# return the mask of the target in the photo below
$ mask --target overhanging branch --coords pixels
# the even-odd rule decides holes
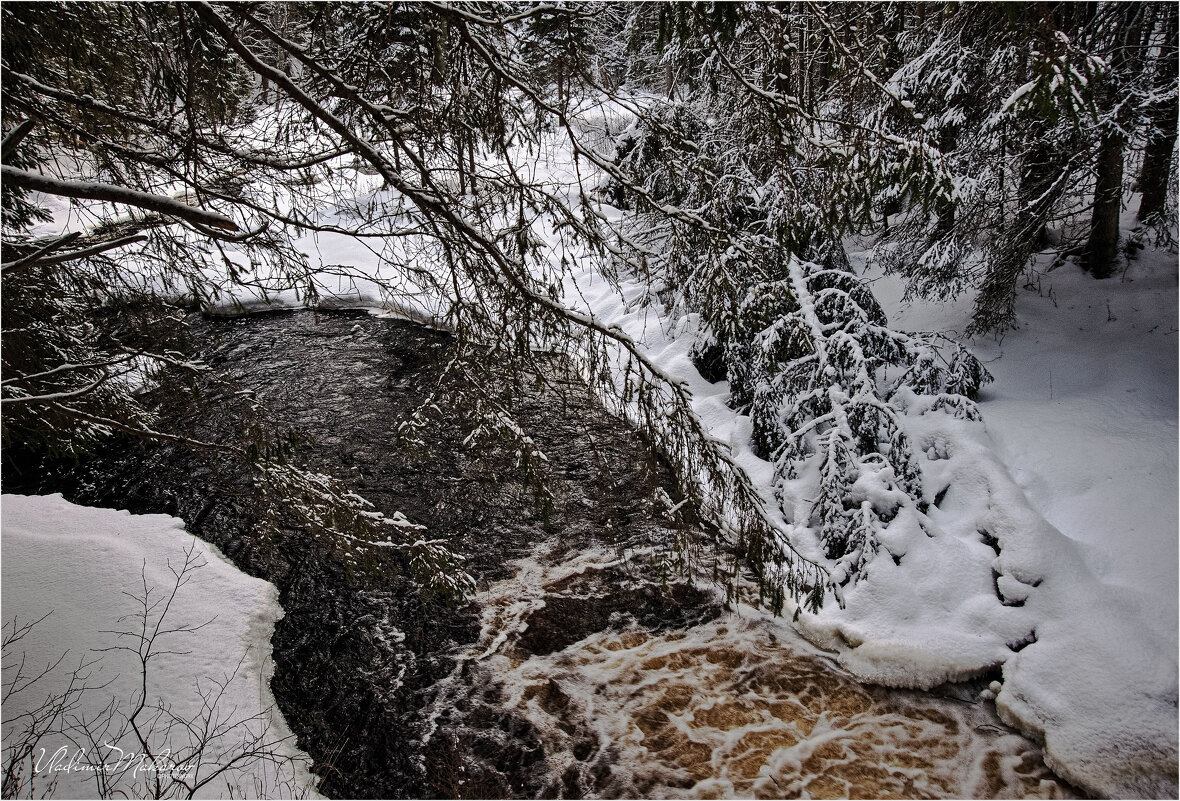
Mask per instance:
[[[0,175],[6,183],[24,188],[58,196],[123,204],[157,212],[183,220],[230,231],[238,231],[238,225],[232,220],[218,213],[191,206],[170,198],[110,184],[88,181],[65,181],[5,165],[1,165]]]

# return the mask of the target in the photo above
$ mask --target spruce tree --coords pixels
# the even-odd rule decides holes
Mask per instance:
[[[1142,196],[1137,218],[1139,222],[1151,226],[1162,234],[1170,228],[1166,213],[1168,191],[1175,183],[1173,166],[1177,136],[1177,120],[1180,113],[1177,100],[1178,28],[1178,11],[1176,5],[1168,4],[1161,10],[1156,34],[1152,42],[1157,49],[1154,61],[1154,73],[1146,116],[1146,144],[1138,183]]]

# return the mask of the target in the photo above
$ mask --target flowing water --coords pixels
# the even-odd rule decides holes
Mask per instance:
[[[552,511],[539,514],[534,490],[512,475],[513,452],[493,443],[482,451],[465,448],[462,426],[441,425],[415,454],[398,448],[391,433],[437,386],[449,343],[444,334],[351,311],[341,314],[279,314],[220,321],[190,320],[202,354],[280,424],[312,438],[297,457],[307,466],[339,477],[389,515],[399,510],[465,554],[481,589],[473,604],[456,610],[423,604],[405,582],[379,572],[357,575],[297,529],[258,537],[250,481],[198,452],[144,445],[113,453],[23,491],[62,491],[78,502],[176,514],[242,566],[279,586],[287,616],[275,630],[275,696],[330,795],[348,797],[1067,797],[1074,793],[1045,767],[1037,746],[1006,728],[978,694],[987,680],[924,694],[862,686],[785,623],[743,606],[741,614],[725,613],[714,587],[683,581],[662,568],[659,555],[695,524],[682,518],[675,526],[662,513],[676,488],[630,431],[578,392],[529,391],[516,406],[517,419],[545,454]],[[200,418],[184,413],[199,435],[212,438],[225,426],[214,403]]]
[[[515,576],[492,585],[480,599],[484,609],[480,638],[463,658],[435,705],[437,729],[468,736],[478,703],[498,705],[528,721],[544,754],[545,771],[553,778],[545,797],[936,798],[940,797],[1043,798],[1077,797],[1046,768],[1036,745],[1003,726],[988,703],[974,698],[979,688],[946,688],[945,694],[890,690],[863,686],[782,623],[750,609],[745,615],[727,615],[687,628],[659,632],[616,618],[615,625],[553,652],[537,652],[528,635],[533,625],[545,626],[548,605],[574,598],[591,603],[617,586],[624,563],[615,552],[601,551],[554,564],[542,549],[534,557],[517,561]],[[464,795],[461,775],[455,794]]]

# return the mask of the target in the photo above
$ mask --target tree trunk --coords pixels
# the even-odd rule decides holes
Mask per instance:
[[[1041,123],[1029,132],[1029,141],[1022,159],[1017,190],[1019,205],[1014,214],[1004,220],[1002,234],[989,249],[989,264],[976,299],[969,335],[1002,331],[1012,326],[1015,319],[1016,287],[1029,262],[1029,258],[1044,246],[1046,223],[1050,212],[1068,186],[1068,158],[1059,145],[1047,138],[1047,124]]]
[[[465,150],[463,141],[461,136],[457,136],[455,142],[456,151],[455,149],[458,184],[458,190],[461,197],[467,194]]]
[[[445,19],[439,21],[432,35],[432,81],[437,85],[442,85],[448,73],[448,47],[449,25]]]
[[[953,202],[943,201],[937,204],[937,216],[936,235],[940,240],[950,234],[954,227],[955,221],[955,206]],[[941,130],[939,148],[944,157],[948,158],[957,146],[957,136],[954,127],[949,125]]]
[[[1148,113],[1149,132],[1139,182],[1142,198],[1137,218],[1139,222],[1152,222],[1162,214],[1170,181],[1172,159],[1177,137],[1178,100],[1174,85],[1177,79],[1177,32],[1177,6],[1169,5],[1165,13],[1160,54],[1157,58],[1154,89],[1158,96],[1163,95],[1164,99],[1151,107]]]
[[[1125,141],[1121,133],[1109,129],[1102,138],[1096,165],[1097,177],[1094,205],[1085,259],[1085,268],[1097,278],[1106,278],[1112,274],[1118,257],[1119,231],[1124,170],[1123,155]]]
[[[1130,124],[1134,110],[1119,85],[1120,78],[1133,73],[1137,64],[1141,63],[1143,47],[1142,35],[1143,9],[1132,3],[1114,6],[1111,12],[1115,17],[1119,34],[1111,44],[1113,51],[1101,97],[1102,111],[1112,117],[1105,124],[1095,165],[1096,175],[1095,195],[1089,236],[1084,255],[1084,268],[1098,278],[1106,278],[1113,274],[1118,257],[1119,234],[1124,172],[1125,131]]]

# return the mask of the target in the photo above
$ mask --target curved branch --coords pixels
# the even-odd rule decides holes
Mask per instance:
[[[0,272],[6,273],[14,269],[29,267],[40,267],[58,264],[82,258],[147,240],[147,236],[140,234],[136,234],[114,240],[99,243],[78,250],[52,256],[47,256],[43,253],[36,254],[14,262],[0,265]]]
[[[58,196],[100,201],[129,205],[163,214],[187,221],[236,232],[239,226],[232,220],[218,213],[191,206],[170,198],[110,184],[87,181],[65,181],[5,165],[0,165],[0,176],[6,182],[20,187]]]
[[[21,123],[9,133],[4,138],[0,146],[0,159],[7,160],[33,128],[36,123],[31,119],[27,119]]]
[[[60,237],[40,247],[32,253],[16,260],[0,265],[0,270],[6,271],[36,263],[40,258],[75,241],[81,236],[81,232],[73,232]]]

